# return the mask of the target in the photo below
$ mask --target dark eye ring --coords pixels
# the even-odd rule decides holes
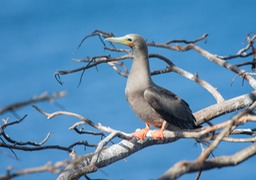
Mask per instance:
[[[132,39],[130,38],[126,39],[131,42],[132,42]]]

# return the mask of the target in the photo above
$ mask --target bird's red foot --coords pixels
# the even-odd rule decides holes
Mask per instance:
[[[156,140],[164,140],[163,130],[161,129],[157,130],[152,131],[152,133],[151,133],[153,138]]]
[[[138,130],[133,133],[132,132],[132,136],[137,138],[141,140],[144,140],[146,136],[148,131],[150,130],[149,125],[146,124],[146,127],[143,129]]]
[[[132,136],[137,138],[141,140],[144,140],[146,136],[146,135],[149,130],[145,129],[140,129],[142,130],[138,130],[133,133],[132,132]]]

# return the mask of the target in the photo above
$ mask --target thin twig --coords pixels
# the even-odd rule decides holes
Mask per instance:
[[[46,116],[49,119],[54,118],[52,117],[63,115],[75,117],[79,119],[83,120],[83,123],[79,122],[79,125],[83,124],[87,124],[96,129],[107,132],[111,133],[117,130],[115,130],[109,127],[104,126],[100,124],[95,124],[94,122],[83,116],[72,112],[62,111],[58,111],[51,113],[47,113],[42,110],[36,106],[34,104],[33,107],[42,114]],[[131,139],[131,135],[125,133],[119,134],[121,138],[130,139]],[[77,126],[77,123],[71,127],[69,128],[71,129]]]
[[[2,114],[8,111],[13,111],[25,106],[28,105],[39,102],[43,101],[47,101],[52,102],[54,99],[62,97],[66,95],[66,92],[62,91],[60,92],[54,93],[51,95],[50,96],[48,92],[45,92],[38,96],[36,96],[28,100],[12,104],[6,106],[1,109],[0,110],[0,114]]]
[[[200,41],[205,40],[206,41],[207,36],[208,38],[208,34],[205,34],[200,37],[194,40],[189,41],[185,40],[171,40],[166,42],[165,44],[170,45],[168,44],[175,43],[186,43],[184,44],[196,43]]]
[[[112,61],[114,62],[108,62],[109,65],[120,75],[127,78],[128,76],[128,72],[129,74],[127,67],[122,64],[124,63],[120,62],[116,62]],[[125,71],[123,73],[122,70],[119,69],[121,68]]]
[[[248,43],[244,48],[240,49],[237,53],[233,55],[223,56],[216,56],[219,58],[225,60],[229,60],[234,59],[239,57],[242,58],[248,57],[253,55],[253,52],[247,52],[249,53],[245,52],[248,51],[253,45],[253,43],[256,38],[256,34],[253,35],[251,39],[250,36],[252,34],[248,34],[246,37],[246,39]],[[245,65],[244,63],[243,65]]]
[[[26,169],[13,173],[9,172],[13,169],[11,168],[10,167],[7,171],[7,174],[4,176],[0,176],[0,180],[5,180],[12,179],[12,178],[20,176],[34,173],[47,172],[51,172],[56,174],[61,172],[61,168],[63,168],[67,166],[70,162],[68,161],[61,161],[63,162],[58,162],[54,164],[53,164],[50,162],[43,166],[39,167],[30,168]]]
[[[101,40],[101,36],[103,36],[105,38],[109,37],[113,37],[115,35],[112,33],[107,33],[100,30],[95,30],[94,32],[84,37],[78,46],[77,49],[78,50],[87,38],[97,36],[99,37],[101,41],[104,45],[105,47],[105,45],[104,41]]]

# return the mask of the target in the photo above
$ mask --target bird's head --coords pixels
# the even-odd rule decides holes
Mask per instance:
[[[132,47],[137,47],[146,46],[146,42],[144,40],[140,35],[134,34],[128,34],[122,37],[115,37],[107,38],[104,40],[117,43],[125,45],[134,48]]]

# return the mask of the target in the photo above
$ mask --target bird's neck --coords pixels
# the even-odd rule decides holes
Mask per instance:
[[[150,87],[149,86],[152,82],[150,74],[150,71],[148,57],[148,52],[146,47],[144,50],[145,51],[142,51],[138,49],[133,49],[134,53],[134,58],[130,71],[127,82],[126,87],[129,87],[133,89],[128,89],[132,91],[137,91],[142,90],[143,92],[146,88]]]

